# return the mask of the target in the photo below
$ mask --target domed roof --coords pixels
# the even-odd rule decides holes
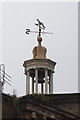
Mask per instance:
[[[38,46],[35,46],[33,49],[33,58],[44,58],[45,59],[46,58],[46,54],[47,50],[45,47],[41,46],[41,44],[42,38],[40,37],[38,37],[37,41],[38,39]]]

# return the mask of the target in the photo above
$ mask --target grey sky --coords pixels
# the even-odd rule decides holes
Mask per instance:
[[[55,2],[49,3],[45,3],[47,2],[41,3],[37,3],[33,2],[35,3],[3,3],[2,6],[2,63],[4,63],[5,64],[7,73],[12,76],[11,81],[12,87],[8,86],[10,85],[5,84],[4,92],[6,92],[12,94],[12,93],[13,86],[17,91],[18,95],[24,95],[26,91],[26,80],[25,78],[23,64],[24,60],[32,59],[32,50],[35,45],[37,45],[37,35],[35,34],[26,35],[25,32],[26,28],[30,28],[32,30],[37,30],[37,27],[33,24],[35,24],[37,18],[41,20],[44,24],[46,27],[46,31],[52,32],[55,34],[51,35],[43,35],[43,40],[42,44],[47,48],[47,58],[48,58],[56,62],[57,62],[56,69],[55,67],[54,82],[54,93],[78,92],[78,7],[77,2],[71,3],[58,3],[60,2],[54,3]]]

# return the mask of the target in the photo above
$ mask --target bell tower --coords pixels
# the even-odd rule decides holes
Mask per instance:
[[[42,40],[41,33],[43,33],[41,30],[43,29],[44,31],[45,27],[44,24],[37,19],[38,23],[39,24],[34,24],[37,25],[39,28],[39,32],[36,33],[39,33],[38,38],[37,36],[38,45],[34,47],[32,53],[33,51],[33,59],[28,60],[24,61],[24,64],[23,65],[25,69],[26,81],[26,94],[30,94],[31,91],[31,94],[35,94],[34,93],[38,94],[40,89],[42,95],[43,94],[53,94],[53,77],[54,69],[56,64],[57,63],[51,60],[46,58],[47,49],[43,46],[41,44]],[[26,34],[30,34],[27,32],[33,32],[28,29],[25,30],[27,30],[26,33]],[[47,33],[47,32],[43,32],[45,33]]]

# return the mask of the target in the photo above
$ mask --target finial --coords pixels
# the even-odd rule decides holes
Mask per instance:
[[[37,26],[38,26],[38,31],[34,31],[29,29],[26,29],[26,34],[28,35],[30,33],[37,33],[38,35],[37,39],[38,43],[38,46],[35,46],[33,49],[33,56],[34,60],[36,58],[42,58],[46,59],[46,55],[47,49],[43,46],[41,46],[42,39],[41,35],[44,34],[54,34],[52,33],[46,32],[44,31],[46,27],[44,25],[39,19],[37,19],[37,23],[34,24]]]
[[[37,39],[39,47],[40,45],[41,47],[42,38],[43,37],[38,37]]]

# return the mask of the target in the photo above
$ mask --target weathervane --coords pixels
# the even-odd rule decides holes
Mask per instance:
[[[26,34],[29,34],[30,32],[34,33],[38,33],[40,35],[38,35],[40,38],[42,32],[42,34],[52,34],[54,33],[44,32],[45,28],[46,28],[42,22],[41,23],[39,19],[37,19],[38,23],[36,24],[35,22],[35,25],[39,27],[39,31],[31,31],[30,29],[26,29]],[[42,30],[44,31],[41,31]]]

